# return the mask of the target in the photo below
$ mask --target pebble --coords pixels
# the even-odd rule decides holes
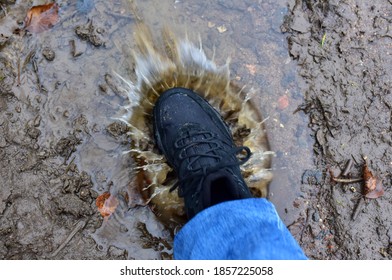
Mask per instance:
[[[3,148],[7,146],[7,143],[4,137],[0,136],[0,148]]]
[[[42,119],[40,115],[38,115],[34,120],[34,126],[37,127],[40,125],[41,119]]]
[[[55,58],[55,52],[51,49],[49,47],[45,47],[42,52],[42,55],[49,61],[53,61]]]
[[[315,222],[319,222],[320,218],[319,213],[318,215],[318,211],[315,211],[312,216],[313,221]]]

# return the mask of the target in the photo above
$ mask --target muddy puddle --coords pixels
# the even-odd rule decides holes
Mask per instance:
[[[240,85],[258,92],[255,101],[263,118],[273,156],[271,170],[273,175],[268,197],[277,207],[278,213],[311,258],[390,258],[390,210],[391,131],[390,64],[375,55],[382,50],[390,61],[391,41],[389,31],[391,6],[387,0],[373,7],[343,0],[344,8],[337,8],[339,3],[320,2],[309,8],[301,1],[212,1],[205,3],[198,1],[90,1],[57,1],[60,21],[48,30],[40,33],[15,34],[15,30],[21,29],[30,5],[6,0],[0,14],[0,259],[171,259],[173,234],[178,227],[167,228],[157,217],[155,209],[145,204],[133,184],[137,167],[130,153],[130,141],[127,125],[119,120],[129,102],[126,88],[116,74],[130,81],[136,81],[134,53],[135,48],[134,33],[138,22],[143,21],[158,35],[165,24],[181,37],[186,33],[197,46],[201,40],[205,53],[219,65],[224,65],[230,56],[230,77]],[[349,220],[359,198],[346,187],[330,183],[327,167],[342,168],[350,157],[355,157],[353,176],[360,176],[361,158],[366,154],[371,160],[371,166],[385,183],[385,196],[367,203],[354,223]],[[372,37],[368,31],[345,37],[334,29],[332,14],[344,18],[355,27],[365,28],[367,21],[353,24],[370,13],[380,32],[380,37]],[[115,193],[117,198],[115,210],[110,217],[103,218],[97,209],[96,198],[106,192]],[[369,36],[369,40],[356,41],[356,47],[371,51],[358,54],[347,64],[340,61],[342,54],[331,51],[336,44],[345,50],[350,49],[356,35]],[[348,122],[343,132],[334,127],[332,139],[319,107],[311,102],[318,98],[329,105],[328,119],[335,124]],[[319,96],[317,92],[331,92],[337,76],[346,78],[339,90],[353,84],[354,91],[341,91],[341,99],[331,99],[332,93]],[[354,234],[368,227],[377,238],[368,233],[372,245],[362,245]],[[370,68],[369,88],[359,79],[362,67]],[[363,95],[355,104],[354,90],[359,91],[360,86],[370,90],[371,95]],[[335,72],[336,77],[319,78],[322,72]],[[360,110],[359,100],[376,107]],[[321,50],[317,49],[324,34],[328,34]],[[346,76],[333,68],[351,70]],[[380,115],[379,125],[369,125]],[[326,55],[328,63],[320,63]],[[34,5],[46,3],[35,0]],[[385,94],[377,94],[376,87]],[[350,129],[350,122],[357,124]],[[360,182],[355,187],[360,190]]]

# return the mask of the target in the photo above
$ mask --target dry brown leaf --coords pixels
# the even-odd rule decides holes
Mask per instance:
[[[363,175],[364,183],[363,194],[366,198],[370,198],[374,199],[380,197],[384,194],[384,192],[381,180],[372,174],[372,173],[368,167],[367,163],[365,163],[363,170]]]
[[[118,199],[114,196],[109,193],[110,192],[106,192],[97,197],[96,201],[96,205],[99,211],[103,217],[105,217],[109,216],[114,212],[117,207],[119,203]]]
[[[57,3],[50,3],[50,4],[34,6],[28,11],[25,20],[25,29],[33,33],[39,33],[49,29],[55,25],[59,19],[58,12],[59,9]]]
[[[376,179],[373,175],[371,171],[369,169],[367,164],[366,162],[363,168],[363,175],[364,185],[363,194],[365,195],[369,193],[375,189],[376,187]]]

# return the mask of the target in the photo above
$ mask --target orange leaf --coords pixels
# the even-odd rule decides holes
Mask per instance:
[[[364,187],[363,191],[364,195],[368,194],[376,188],[376,179],[373,175],[371,171],[369,169],[366,163],[365,164],[363,168],[363,171]]]
[[[110,192],[106,192],[97,197],[96,201],[96,205],[99,211],[103,217],[105,217],[109,216],[114,212],[117,207],[119,203],[118,199],[114,196],[109,193]]]
[[[59,18],[58,13],[59,9],[57,3],[50,3],[50,4],[34,6],[29,10],[25,19],[25,29],[33,33],[39,33],[49,29],[55,24],[56,24]]]
[[[364,185],[363,194],[366,198],[370,198],[374,199],[380,197],[384,194],[384,192],[381,180],[372,174],[372,173],[365,162],[365,164],[363,169],[363,173]]]

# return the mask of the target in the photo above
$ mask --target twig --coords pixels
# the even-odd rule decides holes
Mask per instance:
[[[306,212],[306,217],[304,225],[301,231],[300,238],[300,242],[302,242],[303,236],[304,233],[308,225],[309,217],[309,207]]]
[[[332,177],[332,179],[334,182],[345,183],[354,183],[363,181],[363,178],[338,178]]]
[[[331,137],[335,138],[334,134],[332,132],[329,122],[330,121],[327,116],[327,112],[324,107],[324,106],[319,97],[316,97],[317,104],[321,111],[326,127],[328,131],[331,136]]]
[[[33,50],[29,52],[26,57],[22,66],[22,70],[21,68],[22,72],[26,67],[29,62],[30,64],[31,59],[35,56],[36,50]]]
[[[86,223],[86,221],[82,220],[80,220],[75,226],[74,228],[65,240],[50,256],[50,258],[52,258],[56,256],[70,241],[78,232],[79,231],[85,227]]]
[[[73,161],[74,163],[75,157],[74,155],[70,162],[66,168],[65,173],[64,171],[65,174],[68,173],[68,172],[71,168]]]
[[[353,159],[349,159],[346,165],[346,167],[343,172],[342,175],[342,176],[346,177],[344,176],[347,176],[351,169],[353,164]]]
[[[352,221],[356,221],[355,220],[357,217],[360,211],[361,210],[362,210],[365,200],[365,199],[361,197],[358,202],[355,209],[354,210],[352,217],[351,216]]]
[[[1,4],[0,6],[2,11],[3,9],[5,16],[8,16],[8,13],[6,8],[5,5]]]
[[[40,80],[39,71],[37,61],[34,59],[34,55],[32,58],[32,63],[34,72],[36,75],[37,82],[38,86],[38,90],[41,92],[43,89],[43,87]]]
[[[17,67],[18,69],[17,82],[17,86],[20,86],[21,84],[21,68],[20,61],[20,57],[18,57]]]

